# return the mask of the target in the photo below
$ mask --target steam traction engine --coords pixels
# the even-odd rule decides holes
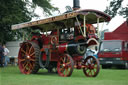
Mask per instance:
[[[98,43],[97,41],[98,39],[95,30],[94,26],[91,24],[96,24],[97,22],[97,27],[100,22],[105,22],[110,21],[110,17],[107,15],[99,11],[93,10],[78,10],[73,12],[65,13],[65,14],[54,17],[49,18],[36,21],[13,25],[12,30],[21,28],[30,27],[34,29],[41,29],[42,33],[43,34],[37,33],[32,33],[33,35],[31,39],[23,42],[20,47],[18,58],[18,62],[20,71],[24,74],[26,74],[37,73],[40,68],[45,68],[49,70],[51,72],[53,68],[57,68],[57,71],[60,76],[66,77],[71,76],[72,73],[74,68],[79,69],[83,69],[84,74],[89,77],[96,77],[99,72],[100,67],[99,65],[99,61],[93,56],[84,57],[87,48],[92,45],[96,45]]]

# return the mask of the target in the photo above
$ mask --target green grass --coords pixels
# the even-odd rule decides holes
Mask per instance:
[[[21,74],[18,68],[19,67],[15,67],[9,66],[10,67],[0,68],[0,85],[128,85],[128,70],[121,70],[111,69],[107,70],[101,69],[99,74],[98,76],[93,78],[87,77],[86,77],[82,71],[83,70],[74,70],[74,71],[71,77],[61,77],[57,75],[59,74],[51,73],[47,73],[47,70],[45,70],[41,69],[38,73],[39,74],[35,74],[27,75]]]

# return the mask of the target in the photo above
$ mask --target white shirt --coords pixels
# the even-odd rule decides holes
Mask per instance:
[[[10,51],[6,48],[4,48],[4,56],[6,56],[9,52]]]

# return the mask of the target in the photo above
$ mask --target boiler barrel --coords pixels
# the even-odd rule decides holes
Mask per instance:
[[[63,43],[58,46],[57,46],[59,53],[65,53],[65,52],[71,55],[75,54],[82,55],[86,52],[86,48],[85,44],[81,43],[83,44],[80,43],[72,42],[68,43]]]

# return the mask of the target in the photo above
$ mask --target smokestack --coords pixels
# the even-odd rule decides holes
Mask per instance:
[[[77,10],[80,9],[80,1],[78,0],[73,0],[73,10]]]

